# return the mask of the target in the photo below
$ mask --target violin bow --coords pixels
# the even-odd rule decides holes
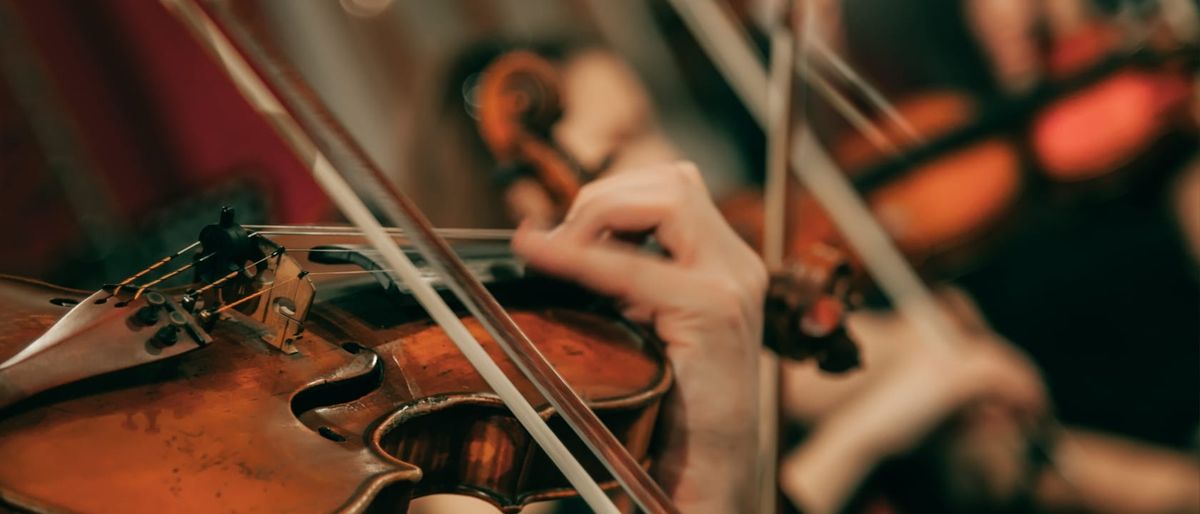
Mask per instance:
[[[301,86],[250,36],[232,23],[217,24],[209,10],[216,9],[218,17],[230,15],[212,2],[207,9],[197,0],[160,0],[216,60],[249,103],[262,115],[302,162],[307,164],[318,184],[379,253],[396,278],[411,287],[414,296],[472,364],[595,512],[619,513],[614,504],[465,327],[461,320],[427,282],[353,189],[349,179],[358,179],[360,189],[375,193],[372,199],[385,218],[404,231],[419,254],[444,278],[446,284],[597,457],[636,504],[648,514],[677,513],[669,498],[547,361],[496,300],[472,274],[411,200],[394,186],[361,149]]]
[[[792,103],[793,81],[792,65],[797,42],[796,35],[789,22],[794,6],[792,0],[781,0],[773,3],[772,21],[776,22],[770,28],[770,57],[766,95],[766,167],[764,191],[764,221],[762,254],[766,268],[772,273],[783,269],[787,222],[786,218],[787,172],[789,133],[793,130],[792,121],[793,107]],[[759,512],[777,512],[778,454],[781,364],[778,356],[764,351],[763,363],[760,367],[759,394],[759,413],[758,498]]]

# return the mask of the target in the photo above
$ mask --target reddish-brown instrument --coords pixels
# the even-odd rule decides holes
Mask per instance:
[[[1035,112],[1030,124],[1029,143],[1040,170],[1053,181],[1070,184],[1101,181],[1113,174],[1129,175],[1155,165],[1145,162],[1144,156],[1188,140],[1194,148],[1197,128],[1189,108],[1195,83],[1196,51],[1194,45],[1172,41],[1165,31],[1145,43],[1145,47],[1131,55],[1121,55],[1120,49],[1125,39],[1113,23],[1092,23],[1054,43],[1046,60],[1050,76],[1054,81],[1069,82],[1083,76],[1085,85],[1068,91],[1063,97]]]
[[[589,472],[489,354],[401,248],[391,240],[356,188],[374,198],[383,220],[404,230],[418,258],[430,266],[456,301],[469,311],[520,370],[523,378],[531,382],[640,509],[656,514],[678,512],[669,497],[647,472],[645,465],[628,450],[556,369],[501,304],[432,225],[413,200],[393,184],[385,171],[375,163],[273,53],[259,41],[224,3],[201,3],[197,0],[163,0],[182,23],[210,53],[260,115],[271,122],[273,129],[300,159],[311,164],[310,172],[341,211],[358,228],[384,264],[380,270],[403,281],[414,297],[449,337],[565,476],[589,506],[600,512],[614,512],[618,509]]]
[[[247,238],[259,251],[236,250],[243,243],[230,217],[195,257],[242,270],[226,281],[248,301],[234,304],[211,295],[159,293],[204,322],[210,343],[180,355],[94,377],[82,371],[75,381],[0,409],[0,505],[39,512],[206,512],[229,511],[312,512],[383,510],[403,512],[412,496],[443,491],[477,496],[512,511],[528,502],[574,494],[561,476],[448,339],[395,283],[384,289],[373,281],[346,284],[340,277],[368,277],[368,270],[346,270],[350,262],[365,266],[359,236],[291,235],[272,241],[259,236]],[[544,279],[519,278],[519,269],[493,248],[480,265],[498,278],[490,282],[547,358],[637,458],[646,461],[660,400],[672,382],[658,345],[578,289]],[[5,276],[0,279],[0,358],[5,360],[48,331],[69,312],[101,310],[129,335],[105,344],[137,354],[184,343],[157,344],[157,324],[140,331],[140,309],[134,304],[83,302],[87,294]],[[468,316],[467,324],[510,377],[521,377],[494,341]],[[529,382],[517,380],[520,391],[552,421],[563,436],[569,433]],[[305,288],[288,288],[312,280],[323,296],[307,307]],[[114,352],[75,353],[82,362],[105,361]],[[10,370],[0,368],[0,382],[21,389]],[[289,255],[311,255],[303,273]],[[304,324],[271,325],[281,313]],[[358,256],[338,261],[316,257],[332,253]],[[594,476],[606,476],[599,463],[586,461]],[[139,288],[133,283],[123,286],[125,297]],[[314,248],[315,243],[343,246]]]
[[[291,408],[294,394],[319,381],[365,374],[372,369],[370,355],[355,356],[314,337],[297,342],[302,359],[273,351],[248,336],[240,325],[230,322],[214,330],[211,347],[171,360],[54,390],[0,412],[0,499],[9,507],[37,512],[73,512],[360,511],[386,486],[412,483],[421,476],[415,467],[401,465],[362,447],[338,446],[298,422]],[[9,277],[0,279],[0,358],[9,358],[65,315],[71,302],[83,300],[88,294]]]
[[[556,67],[543,57],[528,51],[520,50],[504,54],[492,61],[481,74],[477,96],[479,132],[506,175],[518,172],[536,179],[554,203],[554,210],[560,215],[566,211],[582,183],[596,174],[584,171],[568,153],[553,141],[550,130],[562,115]],[[798,254],[787,271],[774,276],[766,304],[767,320],[765,343],[780,354],[794,358],[815,358],[825,369],[843,371],[858,365],[857,352],[841,326],[848,294],[849,270],[841,253],[829,245],[818,245]]]
[[[508,510],[518,510],[526,503],[575,495],[571,487],[440,329],[427,319],[380,329],[351,312],[320,305],[314,315],[330,322],[313,330],[334,341],[355,341],[381,356],[384,380],[374,392],[362,398],[317,409],[299,416],[306,424],[366,442],[393,457],[416,466],[425,474],[413,494],[456,493],[478,496]],[[647,464],[659,403],[671,384],[670,372],[657,348],[636,329],[600,313],[554,305],[548,290],[535,288],[521,293],[543,293],[537,303],[521,308],[510,308],[510,313],[538,345],[539,349],[635,457]],[[467,325],[511,377],[520,373],[475,321],[467,319]],[[587,449],[570,435],[570,431],[555,416],[551,423],[575,455],[587,455]],[[529,382],[517,382],[522,393],[548,417],[554,413]],[[606,477],[605,469],[595,459],[584,462],[592,476]]]
[[[1194,146],[1196,129],[1187,109],[1194,65],[1182,48],[1145,48],[1133,53],[1121,53],[1119,36],[1114,27],[1099,22],[1062,41],[1054,41],[1046,60],[1050,79],[1027,96],[1005,100],[987,111],[970,98],[952,91],[929,91],[907,97],[896,103],[896,109],[926,143],[915,141],[892,124],[876,118],[876,124],[902,154],[890,157],[857,131],[840,139],[833,149],[836,158],[868,195],[875,212],[904,252],[921,261],[978,244],[1012,213],[1028,179],[1046,177],[1052,185],[1080,185],[1115,182],[1154,168],[1146,165],[1144,157],[1188,141]],[[1025,168],[1037,172],[1027,178]]]
[[[197,254],[189,247],[120,283],[87,296],[46,286],[23,286],[4,296],[14,303],[0,318],[18,328],[5,332],[0,354],[0,457],[7,466],[0,473],[0,505],[35,511],[159,512],[164,511],[404,511],[411,497],[438,491],[476,495],[510,511],[528,502],[574,494],[563,477],[441,329],[433,325],[399,283],[338,288],[322,283],[320,298],[313,284],[324,273],[382,277],[382,268],[358,248],[316,248],[312,238],[284,245],[242,230],[224,213],[220,223],[202,231]],[[659,404],[672,381],[658,344],[580,291],[541,279],[522,279],[518,266],[490,259],[472,266],[428,249],[430,240],[440,242],[439,253],[455,254],[414,209],[400,219],[410,221],[428,275],[442,282],[479,287],[460,302],[490,301],[479,318],[459,316],[500,368],[583,464],[588,474],[605,482],[614,459],[626,459],[616,468],[632,498],[647,487],[630,488],[631,469],[644,475]],[[240,87],[258,86],[250,99],[304,162],[313,162],[315,144],[241,60],[230,74]],[[514,362],[534,354],[577,399],[559,412],[539,392],[547,389],[524,378]],[[530,350],[510,358],[491,337],[497,312],[520,321]],[[192,2],[178,13],[206,44],[227,43],[207,15]],[[591,450],[603,451],[605,463],[587,453],[562,419],[579,419],[582,408]],[[186,291],[155,289],[156,284],[194,268],[196,279]],[[340,133],[311,108],[304,115],[308,130]],[[355,230],[302,230],[323,239],[354,236]],[[496,277],[489,293],[473,273]],[[349,264],[369,269],[320,271],[321,267]],[[297,108],[299,90],[288,89],[289,107]],[[312,262],[303,266],[288,253],[307,254]],[[216,56],[232,67],[228,46]],[[259,59],[255,65],[275,70],[273,60]],[[495,336],[503,341],[517,336],[507,330]],[[502,309],[492,295],[511,301]]]
[[[1195,61],[1181,48],[1146,48],[1130,54],[1119,53],[1119,42],[1112,28],[1098,23],[1074,37],[1055,44],[1047,58],[1050,80],[1025,97],[1005,100],[987,110],[966,95],[952,91],[926,91],[904,97],[893,106],[908,126],[901,127],[879,112],[871,121],[889,147],[855,130],[835,138],[831,149],[840,167],[846,169],[900,249],[930,274],[954,274],[967,267],[1013,214],[1032,179],[1046,177],[1052,185],[1091,190],[1080,186],[1111,183],[1160,166],[1146,158],[1172,146],[1195,144],[1196,129],[1186,109]],[[795,190],[788,217],[796,221],[789,232],[788,252],[799,256],[814,244],[831,244],[843,248],[835,229],[811,198]],[[745,192],[728,199],[723,206],[732,223],[751,241],[761,241],[761,199],[757,193]]]
[[[485,143],[498,162],[503,177],[509,180],[515,179],[522,175],[532,175],[544,187],[554,206],[557,215],[561,217],[578,192],[580,184],[588,179],[581,167],[558,146],[549,133],[562,116],[558,71],[549,61],[529,51],[514,51],[503,55],[492,62],[481,76],[477,91],[477,101],[479,105],[477,127]]]

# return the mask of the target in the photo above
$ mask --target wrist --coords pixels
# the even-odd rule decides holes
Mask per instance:
[[[662,458],[655,464],[655,475],[682,512],[712,513],[755,512],[758,471],[756,464],[757,447],[755,433],[741,437],[730,437],[723,435],[690,433],[667,443]]]

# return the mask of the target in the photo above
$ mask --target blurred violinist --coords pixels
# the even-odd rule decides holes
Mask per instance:
[[[903,322],[883,313],[855,314],[847,321],[851,334],[862,347],[867,370],[839,379],[820,378],[810,365],[788,366],[785,375],[785,413],[810,428],[807,436],[789,456],[782,469],[783,489],[800,508],[819,513],[851,507],[865,482],[877,482],[880,465],[918,451],[934,451],[943,489],[935,493],[929,484],[910,492],[912,496],[944,496],[933,505],[960,510],[1033,508],[1103,512],[1197,512],[1196,465],[1187,455],[1086,430],[1070,429],[1056,438],[1041,422],[1051,403],[1038,367],[982,321],[983,317],[962,293],[950,293],[951,310],[963,321],[964,350],[960,354],[942,355],[916,343]],[[603,102],[578,102],[592,107],[572,110],[554,129],[564,146],[589,162],[606,161],[608,173],[619,175],[655,169],[641,164],[678,158],[646,111],[650,103],[626,68],[609,56],[592,51],[570,62],[576,71],[590,65],[588,84],[608,84],[591,91],[606,98]],[[1197,181],[1194,172],[1182,176],[1176,202],[1180,227],[1194,228],[1184,236],[1195,245],[1194,201]],[[1058,155],[1051,137],[1046,162],[1066,171],[1112,165],[1112,161],[1073,161],[1068,146]],[[991,53],[992,62],[1014,92],[1022,88],[1020,58]],[[1090,97],[1109,101],[1143,87],[1138,78],[1118,80]],[[566,74],[564,102],[572,103],[571,75]],[[1159,83],[1169,92],[1177,91],[1170,79]],[[1136,108],[1131,115],[1159,116]],[[987,28],[979,28],[980,38],[991,38]],[[1086,106],[1065,105],[1086,114]],[[1057,123],[1052,110],[1047,128]],[[531,182],[530,194],[542,194]],[[614,109],[595,109],[599,105],[619,106]],[[624,147],[640,149],[626,155]],[[1047,439],[1031,445],[1030,438]]]
[[[1026,466],[1027,476],[1008,474],[1002,459],[984,459],[993,428],[1007,423],[994,416],[983,426],[969,414],[954,415],[956,432],[943,430],[902,451],[878,452],[909,464],[878,469],[873,481],[912,511],[994,509],[1103,512],[1200,512],[1200,475],[1193,454],[1196,427],[1196,264],[1180,250],[1196,246],[1196,101],[1180,63],[1139,63],[1123,54],[1146,55],[1187,42],[1188,26],[1194,39],[1195,9],[1172,2],[1148,4],[1125,3],[1120,16],[1103,17],[1104,2],[969,1],[883,7],[869,0],[841,2],[838,38],[892,96],[921,95],[923,90],[967,92],[969,112],[986,113],[992,104],[1019,107],[1032,91],[1061,91],[1037,107],[1010,129],[992,130],[1025,145],[1035,174],[1021,175],[1022,213],[1011,207],[1004,218],[1027,220],[1019,227],[992,225],[1014,234],[1008,243],[991,244],[991,253],[957,279],[971,291],[996,329],[1026,351],[1041,368],[1057,413],[1068,423],[1090,425],[1089,429],[1070,427],[1055,437],[1049,467]],[[858,337],[870,366],[859,376],[839,381],[817,378],[813,370],[785,374],[787,407],[796,418],[816,426],[808,441],[817,442],[841,416],[838,405],[861,403],[889,383],[903,385],[901,370],[905,359],[871,348],[871,338]],[[922,467],[937,469],[923,478],[938,478],[943,501],[929,501],[935,494],[914,492],[923,479],[906,477]],[[783,470],[800,469],[809,450],[802,446]],[[914,455],[940,447],[946,456],[933,464]],[[939,387],[958,388],[949,368],[938,375]],[[968,178],[985,170],[965,166],[953,172]],[[1009,475],[1010,489],[985,486]],[[806,476],[797,472],[793,490],[805,490]],[[988,191],[961,189],[958,200]],[[1028,459],[1016,445],[1008,459]],[[799,394],[819,388],[831,396]],[[954,204],[951,197],[930,200]]]

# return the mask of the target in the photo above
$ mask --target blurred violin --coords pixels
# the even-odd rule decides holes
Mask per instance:
[[[1023,96],[996,101],[985,109],[968,96],[950,91],[923,92],[903,98],[893,105],[905,128],[878,112],[866,114],[891,146],[882,148],[859,130],[836,139],[831,149],[837,162],[852,175],[858,189],[867,194],[879,218],[902,249],[920,262],[986,244],[1005,220],[1011,218],[1028,183],[1041,180],[1059,191],[1111,191],[1137,177],[1165,167],[1164,158],[1195,148],[1196,126],[1188,111],[1196,61],[1194,50],[1179,44],[1165,48],[1146,47],[1123,52],[1114,27],[1096,22],[1061,40],[1047,43],[1047,80]],[[969,259],[941,259],[935,265],[960,269]]]
[[[545,192],[539,197],[551,199],[552,208],[541,208],[518,205],[510,208],[517,213],[555,212],[560,220],[582,184],[599,173],[585,170],[570,154],[553,140],[552,127],[563,115],[557,67],[545,58],[527,50],[515,50],[496,57],[480,74],[475,98],[478,131],[497,162],[499,182],[511,202],[524,200],[531,197],[513,198],[511,186],[518,177],[530,178]],[[845,371],[858,365],[857,349],[847,337],[841,322],[854,294],[850,284],[851,272],[842,253],[830,244],[810,248],[791,261],[787,269],[773,276],[766,306],[766,325],[765,344],[782,355],[798,359],[815,358],[822,367],[831,371]]]
[[[950,246],[972,243],[971,239],[987,234],[972,232],[980,227],[964,227],[966,231],[957,230],[954,223],[942,223],[940,232],[953,238],[941,240],[935,236],[915,239],[922,244],[904,244],[905,233],[896,234],[897,222],[912,221],[912,211],[938,215],[937,209],[926,209],[918,201],[948,202],[958,199],[964,193],[916,175],[912,161],[919,156],[930,160],[962,158],[951,151],[969,147],[962,143],[947,150],[922,143],[920,133],[908,122],[901,127],[919,144],[889,135],[871,123],[871,117],[850,109],[843,113],[867,141],[894,163],[896,173],[847,177],[809,129],[792,134],[776,130],[772,117],[779,109],[770,105],[773,80],[777,67],[773,65],[768,72],[757,66],[733,66],[747,61],[736,57],[754,54],[748,44],[728,35],[737,33],[719,15],[705,16],[701,8],[711,2],[676,2],[672,3],[709,53],[714,63],[768,135],[768,140],[782,141],[794,176],[812,192],[810,210],[827,211],[828,217],[818,217],[817,236],[799,239],[799,250],[843,239],[853,251],[854,267],[868,271],[881,293],[889,299],[895,309],[919,334],[923,344],[953,350],[957,339],[953,326],[913,268],[905,260],[918,252],[943,252]],[[929,120],[918,121],[922,126],[943,124],[949,138],[962,138],[970,143],[980,143],[992,157],[975,165],[987,166],[988,176],[1012,182],[1014,177],[1022,178],[1020,168],[993,165],[1024,160],[1026,151],[1019,143],[1000,141],[1003,151],[986,136],[1006,135],[992,129],[969,135],[957,123],[971,123],[969,116],[962,116],[964,110],[944,107],[928,109]],[[888,187],[906,181],[920,185],[910,192],[934,193],[925,195],[899,195],[898,199],[914,200],[900,216],[877,224],[876,219],[889,217],[880,211],[877,196]],[[989,223],[988,210],[1008,209],[1004,195],[995,195],[989,207],[968,218]],[[797,63],[797,73],[820,91],[823,78],[811,74],[812,68]],[[853,108],[853,103],[828,93],[828,88],[820,93],[833,103]],[[1042,446],[1044,433],[1030,433],[1030,449]],[[974,168],[947,171],[934,179],[951,178],[948,173],[971,174]],[[762,207],[746,209],[762,220]],[[837,228],[836,236],[831,228],[819,227],[822,220]],[[779,53],[773,43],[771,53],[773,61]],[[794,239],[788,249],[795,252],[798,246]],[[954,106],[953,100],[943,100],[943,106]],[[914,150],[924,150],[928,155],[912,154]],[[1053,453],[1043,448],[1041,452],[1048,457]],[[748,223],[751,230],[762,224]],[[790,58],[784,60],[790,69],[792,63]],[[812,217],[800,221],[807,226]],[[1058,469],[1052,461],[1049,468]]]
[[[1032,181],[1040,179],[1060,191],[1112,191],[1129,180],[1164,167],[1163,159],[1195,147],[1196,128],[1187,108],[1196,61],[1183,48],[1161,53],[1146,49],[1126,55],[1093,54],[1086,69],[1050,75],[1054,78],[1023,97],[1000,101],[985,111],[969,96],[953,91],[928,91],[904,97],[892,105],[900,121],[879,111],[862,114],[876,134],[856,129],[836,138],[830,150],[837,163],[852,176],[856,188],[868,198],[876,215],[899,247],[930,274],[949,275],[960,273],[1008,227]],[[788,217],[798,220],[789,234],[790,251],[799,251],[814,241],[837,241],[836,231],[806,194],[796,190]],[[761,201],[756,193],[745,192],[726,201],[728,217],[754,242],[761,239]],[[1054,56],[1071,53],[1068,46],[1095,44],[1085,41],[1062,41],[1048,59],[1052,64],[1065,60]],[[1097,37],[1087,30],[1079,38]],[[1054,69],[1072,69],[1063,64],[1055,64]]]
[[[582,184],[587,181],[590,174],[560,146],[556,144],[551,134],[552,127],[563,117],[558,70],[549,61],[530,51],[514,51],[494,60],[481,75],[476,89],[477,125],[480,135],[497,162],[496,178],[500,189],[508,194],[514,182],[525,177],[533,178],[543,188],[550,201],[548,206],[524,206],[524,198],[509,198],[508,205],[522,211],[513,214],[519,219],[532,215],[561,219]]]
[[[1146,48],[1122,54],[1109,26],[1098,25],[1052,47],[1046,58],[1051,79],[1023,97],[1007,100],[986,111],[967,95],[949,91],[926,92],[901,99],[887,112],[862,112],[854,106],[871,102],[841,95],[841,102],[866,124],[837,139],[831,150],[837,164],[846,169],[897,246],[928,275],[951,276],[963,272],[1012,225],[1034,169],[1052,183],[1075,187],[1116,182],[1147,168],[1145,161],[1167,149],[1194,146],[1196,130],[1186,108],[1196,59],[1184,48]],[[560,213],[565,211],[577,182],[589,176],[554,142],[549,129],[561,115],[554,66],[529,52],[513,52],[495,60],[483,75],[479,95],[479,131],[504,170],[522,169],[521,175],[538,179]],[[792,290],[790,294],[772,294],[768,303],[781,312],[796,312],[792,307],[813,304],[812,292],[820,290],[824,315],[805,314],[781,325],[820,327],[801,336],[838,331],[823,320],[839,319],[836,298],[844,305],[855,296],[845,282],[861,280],[860,266],[825,213],[807,192],[789,187],[787,249],[791,263],[779,290]],[[720,201],[727,219],[754,247],[762,247],[763,205],[760,193],[745,190]],[[803,285],[816,277],[818,285]]]

